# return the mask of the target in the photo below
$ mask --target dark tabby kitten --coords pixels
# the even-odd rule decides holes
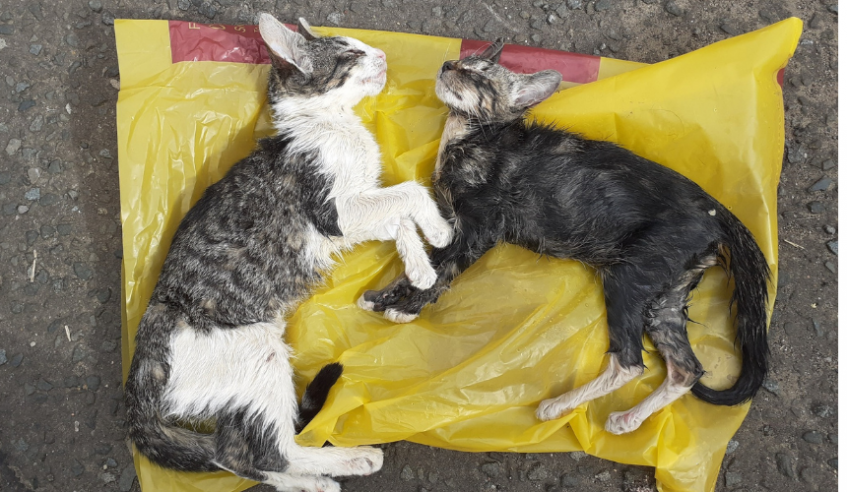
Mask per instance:
[[[414,182],[380,188],[380,154],[375,140],[351,109],[365,96],[379,94],[386,81],[385,53],[354,39],[342,37],[317,38],[301,18],[299,33],[291,31],[268,14],[263,14],[258,27],[270,53],[269,96],[278,136],[261,141],[254,153],[234,165],[223,179],[209,187],[178,228],[135,340],[137,346],[125,388],[130,437],[139,451],[159,465],[186,471],[227,470],[246,478],[271,484],[281,491],[339,492],[339,484],[323,475],[367,475],[382,468],[383,451],[373,448],[310,448],[297,446],[293,436],[318,412],[342,369],[335,363],[324,368],[308,388],[298,411],[289,348],[284,342],[285,319],[322,279],[321,272],[332,265],[332,256],[360,241],[395,239],[412,282],[426,288],[436,279],[416,229],[417,224],[434,244],[448,245],[452,231],[425,188]],[[215,418],[214,434],[201,434],[178,426],[179,422]]]
[[[541,402],[536,414],[540,420],[555,419],[583,403],[609,393],[643,373],[642,337],[645,330],[666,361],[668,377],[662,385],[635,408],[610,415],[605,429],[618,435],[637,429],[647,417],[693,389],[695,395],[712,404],[733,405],[753,397],[766,376],[768,348],[766,339],[769,268],[750,231],[728,210],[689,179],[665,167],[642,158],[611,143],[588,140],[562,130],[525,121],[525,111],[554,93],[562,77],[553,70],[527,75],[515,74],[496,63],[503,45],[498,43],[481,55],[444,63],[437,76],[436,94],[451,109],[442,138],[433,182],[442,210],[456,222],[453,243],[430,253],[439,278],[434,287],[419,291],[401,277],[380,292],[367,291],[360,301],[360,307],[385,312],[385,317],[402,323],[414,319],[426,304],[437,300],[454,278],[502,240],[554,257],[576,259],[595,267],[603,281],[610,340],[610,367],[599,378],[562,396]],[[687,339],[687,299],[706,269],[722,262],[737,282],[732,299],[737,306],[736,322],[743,360],[741,376],[729,390],[715,391],[697,382],[704,372]]]

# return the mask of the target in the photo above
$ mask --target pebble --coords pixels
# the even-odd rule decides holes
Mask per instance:
[[[670,0],[665,6],[665,11],[675,16],[682,16],[684,12],[682,8],[673,0]]]
[[[829,460],[828,459],[827,463],[830,467],[836,470],[838,469],[838,460],[837,458],[833,458]]]
[[[0,349],[0,365],[4,365],[7,361],[6,351],[4,349]]]
[[[40,379],[37,384],[36,387],[37,385],[38,390],[47,392],[51,390],[53,386],[49,381],[42,379]]]
[[[807,207],[810,212],[814,214],[819,214],[824,212],[825,210],[823,203],[818,201],[812,201],[807,204]]]
[[[9,141],[5,149],[6,153],[10,156],[14,155],[20,148],[22,144],[21,140],[12,137]]]
[[[542,39],[542,37],[538,34],[533,34],[531,37],[532,41],[536,43],[540,43]]]
[[[29,190],[24,194],[25,198],[30,201],[35,201],[39,200],[41,196],[40,192],[40,188],[33,188]]]
[[[583,5],[582,0],[567,0],[566,3],[568,7],[568,8],[572,10],[581,9]]]
[[[25,205],[19,205],[17,209],[18,214],[22,215],[27,213],[29,211],[29,207]]]
[[[19,367],[22,363],[23,358],[23,354],[19,353],[15,355],[14,355],[10,361],[11,366],[14,367]]]
[[[60,236],[66,236],[70,234],[72,230],[72,225],[67,223],[57,224],[57,230]]]
[[[776,454],[776,461],[777,467],[779,472],[786,477],[791,479],[795,479],[795,472],[793,466],[794,458],[789,454],[784,452],[780,452]]]
[[[575,461],[578,462],[582,459],[588,456],[584,451],[576,451],[578,452],[573,452],[569,453],[569,457]]]
[[[732,487],[741,483],[743,478],[742,474],[738,472],[727,471],[725,475],[725,483],[727,488]]]
[[[838,445],[838,438],[837,434],[833,433],[832,433],[827,436],[827,437],[830,443],[835,444],[833,445]]]
[[[837,267],[834,263],[830,261],[827,261],[823,263],[825,267],[826,268],[834,274],[837,274]]]
[[[56,159],[56,160],[51,161],[47,169],[48,172],[52,174],[59,174],[63,172],[64,168],[60,160]]]
[[[42,128],[44,123],[44,119],[42,115],[37,115],[33,120],[29,127],[29,130],[33,132],[39,132]]]
[[[12,175],[10,171],[0,171],[0,185],[4,185],[9,183],[12,179]]]
[[[31,168],[27,170],[27,172],[28,178],[30,182],[30,184],[34,184],[37,182],[41,175],[41,169],[39,168]]]
[[[400,476],[400,478],[404,481],[409,481],[414,479],[414,472],[410,466],[409,465],[405,465],[401,471]]]
[[[837,256],[838,254],[838,240],[834,241],[827,242],[827,246],[831,252]]]
[[[606,470],[601,472],[596,475],[595,474],[595,478],[601,482],[606,482],[610,480],[611,476],[610,472]]]
[[[814,192],[827,191],[833,182],[833,180],[827,177],[824,177],[819,180],[808,189],[810,192]]]
[[[90,279],[93,275],[93,271],[87,264],[80,262],[73,262],[73,269],[78,278],[84,281]]]
[[[75,347],[72,354],[72,362],[76,363],[81,361],[89,355],[88,350],[84,345],[80,344]]]
[[[114,20],[115,20],[114,14],[108,11],[104,11],[101,16],[101,21],[104,25],[111,26],[114,24]],[[214,15],[214,8],[212,8],[212,13],[213,11],[212,18]],[[203,13],[202,10],[201,13]]]
[[[112,352],[117,347],[117,343],[115,341],[107,340],[101,344],[100,350],[104,352]]]
[[[110,473],[106,472],[105,472],[100,475],[100,479],[106,484],[111,483],[116,481],[116,479],[114,475]]]
[[[102,4],[100,0],[92,0],[88,2],[88,4],[89,8],[96,13],[100,13],[102,10],[103,5]]]
[[[198,8],[198,12],[200,13],[209,19],[213,19],[216,15],[217,11],[213,5],[209,2],[203,2]]]
[[[27,442],[22,438],[21,438],[17,441],[13,441],[13,445],[16,450],[22,452],[26,452],[29,448],[29,446]]]
[[[52,193],[48,193],[43,196],[39,202],[43,206],[50,206],[54,205],[59,202],[59,196]]]
[[[733,453],[737,450],[740,445],[739,441],[734,440],[730,440],[727,445],[726,454],[729,455]]]
[[[46,238],[44,239],[50,238],[54,235],[56,231],[54,226],[47,224],[41,226],[40,231],[42,238]]]
[[[190,8],[190,4],[189,0],[178,0],[177,5],[177,7],[181,10],[186,11]]]
[[[611,9],[615,4],[615,0],[598,0],[594,5],[595,11],[599,12]]]
[[[14,34],[14,26],[10,25],[0,25],[0,34],[5,35],[10,35]]]
[[[824,404],[818,404],[812,407],[812,413],[817,416],[821,418],[826,418],[834,414],[834,410],[831,406]]]
[[[829,170],[835,167],[836,166],[835,162],[831,159],[825,159],[821,164],[821,166],[824,171]]]
[[[498,462],[489,462],[481,465],[480,469],[485,475],[489,477],[494,478],[498,477],[502,472],[502,465]]]
[[[30,230],[25,233],[26,241],[28,245],[32,245],[37,240],[39,236],[38,232],[33,230]]]
[[[20,93],[24,91],[30,87],[30,84],[26,82],[20,82],[15,85],[15,91],[16,93]]]
[[[78,460],[74,460],[74,462],[71,467],[71,470],[74,476],[80,476],[85,470],[85,469],[82,464],[80,464]]]
[[[18,106],[18,110],[19,112],[23,112],[35,106],[35,104],[34,100],[26,100],[21,102]]]
[[[25,395],[29,396],[33,394],[35,392],[36,388],[35,386],[29,383],[25,383],[24,385],[24,389]]]
[[[779,385],[777,381],[767,377],[763,383],[763,387],[769,392],[777,396],[781,395]]]
[[[837,4],[832,4],[827,7],[828,10],[833,13],[838,14],[838,4],[836,3]]]
[[[110,468],[114,468],[118,466],[117,462],[111,457],[106,460],[105,465]]]
[[[85,382],[88,387],[92,391],[97,391],[99,388],[101,382],[100,377],[95,375],[96,376],[90,376],[86,377]]]
[[[807,442],[813,444],[823,444],[823,435],[816,431],[810,431],[802,434],[802,439]]]
[[[825,225],[824,227],[824,231],[829,234],[834,234],[836,233],[836,229],[834,226],[830,225]]]

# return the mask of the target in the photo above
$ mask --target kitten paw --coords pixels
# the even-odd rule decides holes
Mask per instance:
[[[407,263],[406,274],[412,286],[420,290],[426,290],[433,286],[437,279],[437,274],[427,260],[424,264],[422,261],[420,265],[408,264]]]
[[[617,435],[619,435],[631,432],[639,428],[642,422],[633,411],[629,411],[625,412],[614,412],[610,414],[605,425],[605,429],[610,433]]]
[[[440,217],[438,221],[437,221],[424,231],[427,242],[438,248],[443,248],[449,245],[453,238],[454,231],[450,223]]]
[[[271,473],[265,483],[272,486],[279,492],[341,492],[340,484],[330,478],[321,476],[295,476],[283,474]]]
[[[350,448],[353,456],[345,462],[345,475],[366,476],[374,473],[382,468],[384,458],[382,449],[371,447]]]
[[[384,315],[385,318],[395,323],[402,324],[408,323],[414,320],[418,317],[418,314],[413,314],[407,313],[391,308],[385,310]]]
[[[555,398],[542,401],[536,411],[536,416],[539,420],[544,421],[554,420],[559,418],[563,415],[572,410],[569,406],[560,402],[558,398]]]
[[[357,303],[358,307],[364,310],[374,312],[375,303],[366,299],[366,294],[364,294],[358,299]]]

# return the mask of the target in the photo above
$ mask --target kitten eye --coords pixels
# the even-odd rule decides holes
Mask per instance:
[[[365,55],[365,52],[357,49],[352,49],[345,51],[343,54],[347,56],[354,57],[360,57]]]

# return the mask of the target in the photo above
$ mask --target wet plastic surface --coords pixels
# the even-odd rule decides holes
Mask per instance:
[[[411,324],[398,326],[357,308],[354,302],[365,289],[382,287],[403,270],[392,243],[369,243],[344,256],[324,284],[290,319],[287,337],[297,354],[294,363],[300,389],[327,361],[341,361],[347,370],[323,410],[298,438],[300,444],[349,446],[404,440],[465,451],[561,452],[583,450],[595,456],[624,463],[655,466],[660,491],[696,491],[713,489],[726,445],[745,417],[750,404],[729,408],[712,406],[688,395],[649,418],[637,431],[625,436],[610,435],[602,429],[608,413],[631,407],[662,383],[665,365],[648,341],[644,376],[556,421],[541,423],[533,415],[539,401],[593,379],[605,367],[608,340],[601,288],[591,269],[576,262],[545,259],[514,246],[498,246],[457,279],[452,289]],[[651,66],[601,59],[596,81],[561,91],[536,108],[533,115],[594,138],[612,141],[689,176],[733,211],[750,228],[775,272],[777,262],[776,193],[782,159],[784,132],[782,94],[776,76],[795,49],[803,25],[797,18]],[[128,369],[136,329],[179,221],[208,185],[219,179],[233,163],[249,154],[257,138],[271,134],[265,99],[266,65],[208,61],[174,63],[169,22],[117,20],[115,24],[122,81],[118,107],[118,138],[124,249],[124,375]],[[383,32],[316,28],[319,33],[351,35],[386,51],[389,63],[387,90],[356,108],[382,146],[386,185],[414,178],[428,184],[446,111],[434,94],[434,76],[442,61],[459,57],[462,40]],[[728,317],[730,289],[721,269],[711,269],[693,296],[688,336],[708,373],[706,385],[727,388],[740,368],[734,347],[735,330]],[[253,484],[226,473],[188,474],[159,469],[135,453],[142,490],[235,491]]]

